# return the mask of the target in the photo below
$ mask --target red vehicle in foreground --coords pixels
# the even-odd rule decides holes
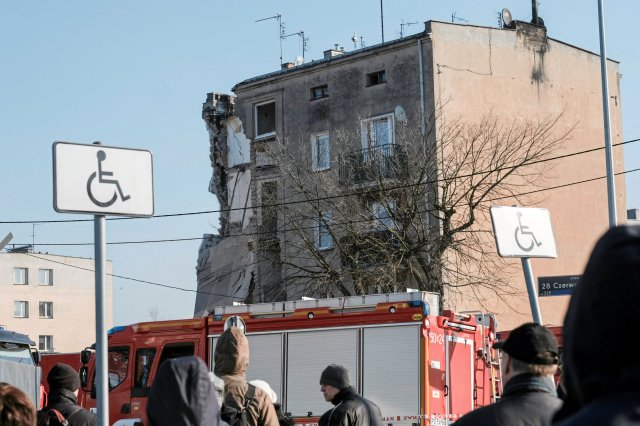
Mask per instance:
[[[144,423],[148,391],[160,364],[166,359],[194,354],[204,359],[213,371],[213,354],[218,336],[223,332],[226,320],[233,316],[240,316],[245,324],[251,352],[247,378],[266,380],[275,391],[284,411],[294,417],[297,424],[312,425],[331,405],[323,400],[318,382],[323,368],[332,363],[343,364],[349,369],[353,385],[360,393],[380,406],[385,424],[390,426],[447,425],[472,409],[491,403],[497,396],[498,371],[492,347],[495,337],[495,321],[491,315],[480,313],[457,314],[449,311],[438,313],[439,299],[436,293],[410,292],[220,307],[204,318],[139,323],[110,330],[108,338],[109,422],[120,426]],[[83,387],[80,403],[87,408],[95,407],[95,358],[93,353],[82,351],[84,364],[81,368]]]

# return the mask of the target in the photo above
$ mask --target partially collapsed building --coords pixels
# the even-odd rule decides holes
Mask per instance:
[[[488,113],[507,122],[515,117],[539,117],[556,114],[573,130],[555,153],[561,155],[603,146],[603,133],[599,59],[598,55],[547,37],[546,27],[515,21],[512,28],[494,28],[429,21],[422,33],[350,52],[339,49],[327,49],[323,59],[294,66],[290,64],[275,72],[241,81],[232,89],[235,95],[208,93],[202,114],[210,136],[210,155],[213,172],[209,190],[216,195],[221,208],[219,234],[204,236],[198,259],[198,293],[194,315],[210,313],[213,307],[238,302],[259,302],[342,294],[346,290],[357,292],[401,290],[416,285],[416,276],[402,270],[378,283],[375,271],[359,278],[339,279],[340,287],[319,290],[300,284],[300,272],[307,269],[328,282],[337,277],[310,269],[322,261],[348,276],[357,263],[371,265],[378,258],[367,252],[357,235],[335,234],[330,225],[338,220],[335,211],[319,206],[306,213],[287,214],[281,207],[288,203],[302,203],[306,198],[285,182],[282,155],[284,149],[296,171],[303,171],[312,185],[327,176],[336,176],[335,194],[360,194],[359,203],[370,219],[353,212],[354,221],[364,221],[360,232],[377,235],[374,240],[380,247],[396,244],[393,233],[399,228],[394,214],[404,197],[377,199],[371,188],[374,182],[400,180],[411,163],[411,139],[398,136],[413,124],[428,144],[438,144],[446,130],[432,118],[441,114],[470,122],[481,121]],[[607,194],[604,180],[567,185],[605,174],[603,151],[548,162],[544,186],[557,189],[541,192],[534,202],[551,211],[559,259],[533,261],[537,276],[580,274],[593,243],[607,226]],[[521,271],[501,271],[515,291],[503,299],[493,298],[488,292],[475,291],[467,297],[443,297],[455,310],[486,308],[503,315],[506,326],[527,320],[529,312]],[[622,141],[619,63],[608,61],[613,143]],[[546,322],[560,324],[568,297],[542,298],[542,311],[549,311]],[[424,184],[425,209],[441,195],[437,184]],[[451,152],[434,155],[431,170],[437,177]],[[624,179],[616,180],[618,211],[625,212]],[[441,224],[427,217],[425,234],[442,232]],[[473,226],[490,234],[491,223],[479,219]],[[324,193],[307,204],[326,204],[331,197]],[[505,205],[520,203],[518,196],[492,202]],[[621,150],[615,152],[615,168],[622,169],[623,159]],[[526,182],[519,182],[520,195],[528,192]],[[303,256],[303,243],[314,246]]]

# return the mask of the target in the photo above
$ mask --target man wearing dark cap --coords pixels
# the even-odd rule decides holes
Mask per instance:
[[[558,368],[559,356],[557,343],[553,334],[544,326],[534,323],[525,323],[512,331],[504,342],[497,342],[493,347],[502,350],[501,372],[504,385],[503,393],[498,402],[475,410],[465,415],[455,422],[456,426],[484,425],[535,426],[545,426],[550,424],[554,415],[562,406],[562,402],[557,396],[553,377]]]
[[[380,409],[375,403],[364,398],[358,394],[354,388],[350,386],[349,371],[342,365],[331,364],[322,372],[320,380],[321,390],[325,400],[331,402],[335,407],[324,413],[319,420],[319,426],[382,426],[382,419]]]
[[[92,426],[98,424],[97,416],[77,405],[78,390],[80,387],[80,381],[78,373],[70,365],[59,363],[54,365],[47,376],[47,380],[49,388],[48,399],[48,404],[42,411],[38,412],[38,418],[44,415],[50,415],[49,411],[56,410],[68,421],[69,426]]]

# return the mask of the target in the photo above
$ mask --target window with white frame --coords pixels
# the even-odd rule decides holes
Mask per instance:
[[[48,319],[53,318],[53,302],[41,302],[43,301],[39,302],[39,317],[42,318],[46,318]]]
[[[313,135],[311,141],[312,163],[312,170],[317,171],[328,170],[330,167],[330,141],[328,133],[320,133],[322,134]]]
[[[39,269],[39,285],[42,285],[49,286],[53,285],[53,270],[51,269]]]
[[[14,284],[17,285],[27,285],[28,283],[28,270],[27,268],[15,267],[14,270]]]
[[[315,241],[317,249],[328,249],[333,247],[333,239],[330,232],[329,225],[332,218],[331,212],[323,212],[315,221]]]
[[[53,336],[51,335],[40,335],[39,338],[39,350],[49,352],[53,351]]]
[[[27,301],[14,301],[14,317],[17,318],[28,318],[29,316],[29,302]]]
[[[255,105],[255,118],[256,138],[262,138],[272,136],[276,133],[275,101],[274,100],[257,104]]]
[[[379,116],[363,120],[361,127],[362,148],[365,149],[379,147],[395,143],[394,138],[394,114],[387,114],[385,115]]]
[[[373,221],[373,225],[374,229],[379,230],[394,229],[396,225],[392,215],[396,210],[396,200],[388,199],[381,202],[372,202],[370,205]]]

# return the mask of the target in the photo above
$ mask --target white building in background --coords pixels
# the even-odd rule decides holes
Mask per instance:
[[[95,292],[94,259],[35,253],[25,250],[0,253],[0,327],[26,334],[36,343],[39,350],[43,352],[76,352],[95,342]],[[105,296],[106,328],[113,325],[111,261],[106,261]]]

